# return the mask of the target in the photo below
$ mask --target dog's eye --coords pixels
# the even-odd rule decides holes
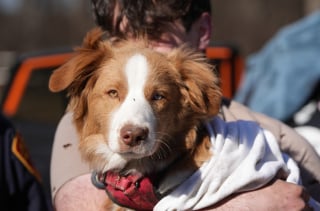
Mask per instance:
[[[117,90],[112,89],[108,91],[107,90],[107,94],[111,97],[113,98],[117,98],[118,97],[118,93]]]
[[[158,93],[154,93],[152,97],[152,100],[157,101],[155,100],[160,100],[164,99],[164,96]]]

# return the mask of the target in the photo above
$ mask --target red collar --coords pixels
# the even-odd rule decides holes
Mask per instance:
[[[93,173],[92,177],[92,181],[95,186],[101,189],[105,189],[108,195],[113,201],[121,206],[136,210],[152,210],[159,200],[159,199],[155,193],[154,187],[152,182],[151,177],[145,177],[138,174],[131,174],[124,176],[121,175],[117,172],[109,171],[103,174]]]

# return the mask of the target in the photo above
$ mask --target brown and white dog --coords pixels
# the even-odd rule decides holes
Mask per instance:
[[[81,47],[77,49],[73,58],[53,72],[49,84],[50,91],[57,92],[68,88],[70,99],[69,110],[74,114],[74,121],[80,137],[79,149],[83,159],[89,163],[92,169],[99,172],[116,171],[124,175],[133,174],[148,175],[161,174],[157,186],[159,193],[165,193],[177,185],[198,168],[201,164],[212,156],[210,150],[211,143],[202,123],[218,113],[220,106],[221,93],[218,84],[219,82],[210,65],[205,60],[202,54],[185,47],[178,48],[167,54],[163,54],[148,48],[148,43],[143,39],[132,41],[124,41],[112,42],[102,39],[103,34],[100,29],[94,29],[87,34]]]

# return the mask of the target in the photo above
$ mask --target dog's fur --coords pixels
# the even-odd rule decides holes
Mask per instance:
[[[69,109],[74,114],[74,121],[80,136],[79,149],[84,160],[88,162],[93,169],[102,172],[112,169],[126,174],[137,172],[143,175],[163,172],[159,187],[159,191],[164,193],[177,185],[187,176],[194,171],[206,160],[212,156],[209,149],[211,145],[208,137],[201,123],[219,112],[221,94],[218,84],[218,79],[213,72],[212,67],[206,61],[202,54],[196,52],[185,46],[173,50],[167,54],[158,53],[148,47],[147,41],[143,38],[133,41],[124,41],[111,42],[102,39],[103,32],[99,29],[93,29],[85,38],[82,47],[77,49],[74,57],[55,71],[50,78],[49,87],[51,91],[57,92],[68,88],[70,97]]]

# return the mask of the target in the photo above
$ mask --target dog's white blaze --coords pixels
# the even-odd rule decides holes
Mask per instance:
[[[133,124],[138,126],[147,127],[149,130],[149,135],[148,140],[154,140],[154,137],[150,137],[154,134],[154,120],[155,118],[151,107],[148,101],[145,97],[144,90],[148,77],[149,70],[148,63],[146,57],[140,54],[136,54],[129,58],[125,66],[124,70],[126,77],[128,85],[128,92],[126,97],[119,109],[114,112],[112,118],[111,123],[111,127],[109,139],[109,145],[111,149],[116,151],[120,148],[119,143],[121,140],[120,135],[120,131],[123,126],[127,124]],[[152,149],[142,149],[145,148],[152,148],[154,144],[153,141],[147,141],[146,145],[142,148],[140,147],[138,152],[134,151],[137,153],[146,153],[145,151]]]

